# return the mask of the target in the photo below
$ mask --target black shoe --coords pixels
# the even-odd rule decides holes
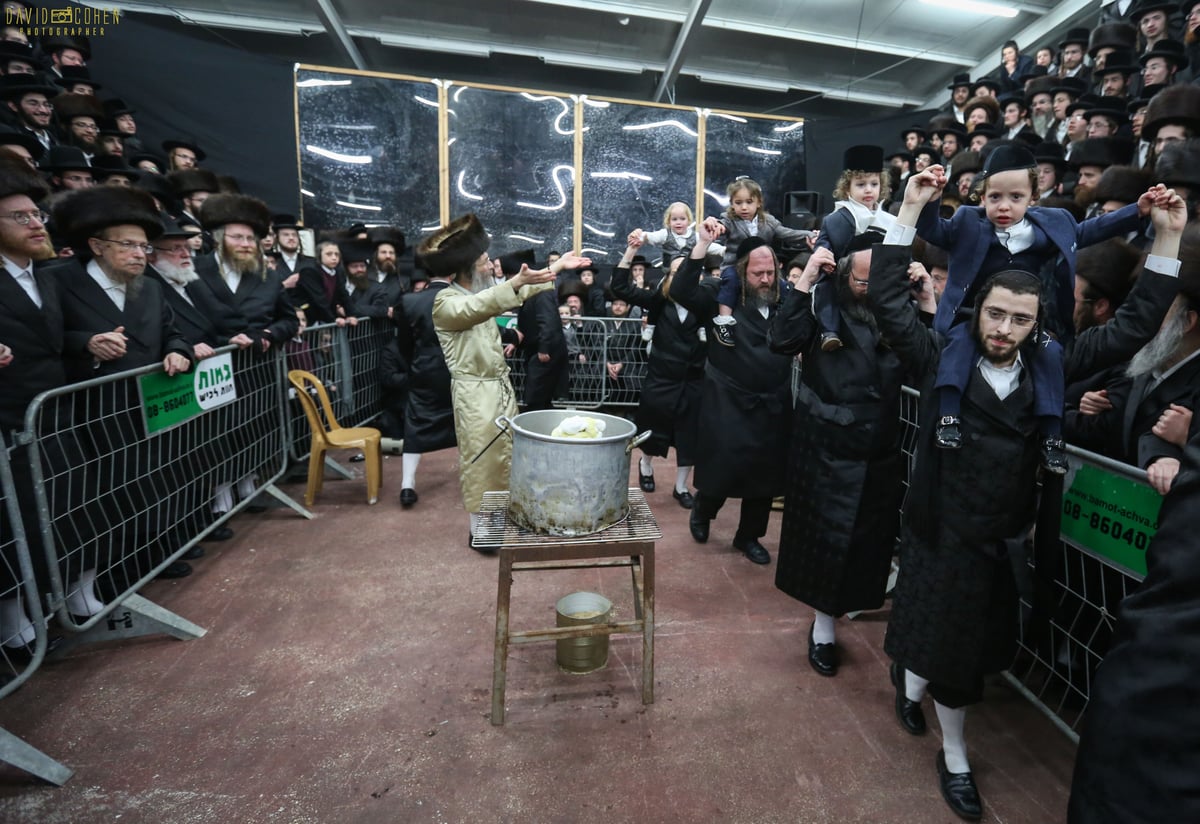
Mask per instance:
[[[694,499],[690,491],[679,492],[678,490],[673,490],[673,496],[679,503],[681,507],[689,510],[693,508],[694,504]]]
[[[400,503],[403,507],[410,507],[418,501],[418,495],[414,488],[405,488],[401,490],[399,499]]]
[[[223,525],[215,528],[204,537],[204,539],[217,542],[226,541],[232,539],[235,533],[230,527]]]
[[[1065,475],[1069,467],[1063,439],[1057,436],[1049,436],[1042,439],[1040,446],[1041,465],[1044,470],[1057,475]]]
[[[818,674],[828,677],[836,676],[838,668],[838,657],[836,644],[832,643],[816,644],[814,638],[815,623],[810,627],[808,657],[809,663]]]
[[[905,693],[905,670],[893,661],[890,667],[891,680],[895,688],[895,709],[897,717],[904,729],[912,735],[924,735],[927,730],[927,724],[920,703],[908,699]]]
[[[980,820],[982,816],[982,803],[972,773],[952,773],[947,770],[943,749],[937,752],[937,767],[941,792],[945,801],[955,814],[964,819],[973,821]]]
[[[735,342],[733,332],[733,324],[714,324],[714,331],[717,341],[723,345],[729,347],[735,347]]]
[[[349,458],[349,462],[354,463],[360,463],[366,460],[364,453],[357,453]]]
[[[696,542],[701,543],[706,543],[709,537],[710,519],[701,517],[698,508],[694,506],[692,507],[689,519],[689,527],[691,535]]]
[[[767,549],[756,539],[741,540],[735,537],[733,541],[733,547],[742,552],[748,559],[757,564],[764,565],[770,563],[771,557]]]
[[[838,334],[833,332],[824,332],[821,336],[821,340],[820,347],[823,352],[831,352],[841,349],[844,345]]]
[[[169,565],[155,577],[159,579],[175,579],[187,577],[192,573],[192,567],[187,563],[183,561],[176,561]]]
[[[961,420],[956,416],[943,416],[938,421],[935,432],[935,442],[937,447],[945,449],[958,449],[962,448]]]
[[[639,485],[642,491],[649,493],[655,492],[656,487],[655,480],[653,474],[642,474],[639,468]]]
[[[196,544],[180,556],[180,560],[193,560],[201,558],[205,556],[205,551],[203,546]]]

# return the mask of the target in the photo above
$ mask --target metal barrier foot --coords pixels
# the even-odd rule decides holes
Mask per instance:
[[[204,636],[207,630],[135,593],[130,595],[110,613],[90,628],[75,634],[67,634],[52,655],[46,656],[53,661],[78,646],[97,642],[131,638],[154,634],[166,634],[181,640],[190,640]]]
[[[73,771],[30,745],[10,732],[0,728],[0,762],[8,763],[51,784],[61,786],[72,777]]]
[[[324,460],[325,466],[327,469],[331,469],[346,479],[354,479],[355,475],[352,471],[344,467],[327,455]]]
[[[299,514],[310,520],[315,518],[314,514],[294,499],[282,491],[273,483],[269,483],[263,487],[261,491],[267,493]]]

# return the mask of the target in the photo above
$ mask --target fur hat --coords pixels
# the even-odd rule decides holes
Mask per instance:
[[[78,117],[92,117],[98,122],[105,117],[106,113],[102,105],[94,95],[63,93],[53,97],[54,113],[59,122],[65,125],[69,124],[72,119]]]
[[[163,233],[163,227],[153,200],[150,195],[140,190],[132,188],[105,186],[97,186],[91,188],[73,191],[53,207],[53,218],[58,233],[65,237],[72,247],[81,248],[86,246],[87,238],[108,227],[123,225],[137,225],[144,230],[148,239],[154,239]]]
[[[1136,27],[1125,22],[1119,21],[1100,25],[1092,30],[1087,54],[1094,59],[1101,48],[1112,48],[1120,50],[1135,50],[1137,43],[1137,31]]]
[[[1086,280],[1090,290],[1109,300],[1115,309],[1124,301],[1132,285],[1132,276],[1140,259],[1140,252],[1123,239],[1114,238],[1077,250],[1076,275]]]
[[[281,229],[299,229],[300,225],[295,216],[290,214],[281,213],[271,215],[272,230],[277,232]]]
[[[214,173],[201,169],[185,169],[168,173],[166,178],[177,196],[181,197],[199,191],[215,193],[220,192],[220,183]]]
[[[959,179],[963,174],[972,173],[977,175],[983,168],[982,159],[980,153],[972,151],[963,151],[953,158],[949,180],[952,185],[957,185]]]
[[[42,177],[32,170],[25,161],[6,153],[0,153],[0,199],[16,195],[28,195],[35,203],[41,201],[49,194],[49,190]]]
[[[845,150],[843,158],[843,169],[850,171],[878,172],[884,167],[884,151],[881,147],[873,145],[854,145]]]
[[[1031,105],[1034,97],[1039,94],[1048,94],[1053,96],[1053,90],[1060,80],[1056,77],[1044,76],[1033,79],[1027,82],[1024,92],[1026,101]]]
[[[1200,132],[1200,86],[1192,84],[1169,86],[1154,96],[1147,108],[1142,129],[1141,139],[1153,142],[1160,127],[1170,124],[1181,124],[1192,129],[1193,133]]]
[[[427,272],[434,277],[445,277],[458,274],[469,269],[480,256],[486,252],[490,244],[490,238],[476,215],[469,213],[450,222],[422,241],[416,250]]]
[[[142,171],[140,178],[135,181],[134,186],[149,193],[157,199],[165,208],[170,209],[176,201],[176,197],[166,178],[161,175]]]
[[[1188,299],[1192,306],[1200,306],[1200,231],[1194,223],[1185,228],[1180,247],[1179,258],[1181,264],[1179,274],[1179,292]]]
[[[1112,165],[1105,170],[1093,190],[1093,202],[1102,204],[1108,201],[1115,201],[1125,204],[1135,203],[1154,183],[1152,171],[1124,165]]]
[[[578,297],[582,300],[586,300],[590,288],[581,282],[583,281],[576,279],[569,279],[560,283],[558,287],[558,302],[561,303],[565,301],[567,297],[572,296]]]
[[[1191,187],[1195,191],[1200,191],[1200,139],[1191,139],[1186,141],[1170,143],[1164,148],[1156,161],[1154,169],[1154,179],[1168,186],[1179,184]]]
[[[989,117],[989,122],[994,123],[998,122],[1000,118],[1001,110],[999,102],[996,98],[986,96],[980,97],[973,97],[964,105],[963,110],[964,122],[967,121],[973,109],[981,108],[985,110]]]
[[[239,194],[219,193],[210,195],[202,205],[199,216],[202,228],[209,231],[231,224],[242,224],[249,225],[259,237],[266,235],[270,226],[270,210],[264,202],[256,198]]]
[[[398,257],[407,249],[405,234],[400,229],[389,226],[377,226],[368,229],[368,238],[372,245],[376,247],[385,243],[392,245]]]

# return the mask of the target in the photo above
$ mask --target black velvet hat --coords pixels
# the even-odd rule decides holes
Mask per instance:
[[[68,240],[71,247],[86,247],[87,239],[105,228],[122,225],[136,225],[144,230],[148,239],[156,239],[164,230],[153,200],[149,194],[138,189],[106,186],[98,186],[71,192],[54,206],[53,215],[56,231]]]
[[[946,88],[952,90],[960,86],[971,87],[972,84],[969,73],[955,73],[953,80]]]
[[[1060,172],[1064,171],[1069,167],[1065,157],[1065,151],[1063,145],[1053,142],[1040,142],[1033,150],[1035,162],[1040,163],[1049,163],[1054,165]]]
[[[1091,35],[1091,30],[1086,27],[1076,27],[1068,30],[1064,38],[1058,45],[1060,50],[1071,44],[1078,44],[1086,48],[1088,47]]]
[[[467,271],[480,256],[487,251],[491,239],[476,215],[470,213],[459,218],[444,226],[423,240],[415,252],[421,259],[426,270],[432,277],[445,277]]]
[[[845,150],[843,158],[843,170],[877,172],[883,169],[884,161],[884,151],[881,147],[873,145],[854,145]]]
[[[740,260],[748,256],[755,249],[766,246],[769,247],[771,243],[758,236],[751,236],[741,241],[738,246],[736,252],[736,259]]]
[[[1107,137],[1105,138],[1089,138],[1074,144],[1068,163],[1073,169],[1077,170],[1085,166],[1094,166],[1105,168],[1114,165],[1129,163],[1133,156],[1134,145],[1129,139],[1117,137]]]
[[[500,256],[501,271],[506,276],[518,275],[523,264],[532,269],[536,268],[536,254],[533,248],[528,249],[510,253]]]
[[[357,239],[342,240],[338,245],[343,265],[355,262],[370,263],[374,253],[374,247],[369,241]]]
[[[1109,48],[1131,50],[1136,49],[1137,39],[1137,30],[1135,26],[1122,21],[1100,24],[1092,30],[1088,50],[1088,56],[1094,59],[1098,51],[1103,48]]]
[[[1162,57],[1175,65],[1177,69],[1184,69],[1190,64],[1185,45],[1177,40],[1167,39],[1162,39],[1149,50],[1142,53],[1138,58],[1139,64],[1144,67],[1151,58]]]
[[[1010,143],[998,147],[989,153],[978,178],[985,178],[1002,172],[1018,170],[1024,170],[1036,168],[1036,162],[1033,152],[1026,146],[1014,143]]]

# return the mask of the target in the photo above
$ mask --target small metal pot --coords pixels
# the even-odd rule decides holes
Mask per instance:
[[[562,409],[552,409],[521,413],[514,417],[500,416],[495,421],[497,426],[512,432],[513,442],[510,481],[509,515],[515,523],[529,530],[558,536],[573,537],[600,531],[624,519],[628,514],[628,490],[631,450],[651,436],[649,431],[636,435],[636,426],[626,419],[601,413]],[[596,439],[557,438],[550,434],[565,418],[581,414],[605,422],[605,435]]]

